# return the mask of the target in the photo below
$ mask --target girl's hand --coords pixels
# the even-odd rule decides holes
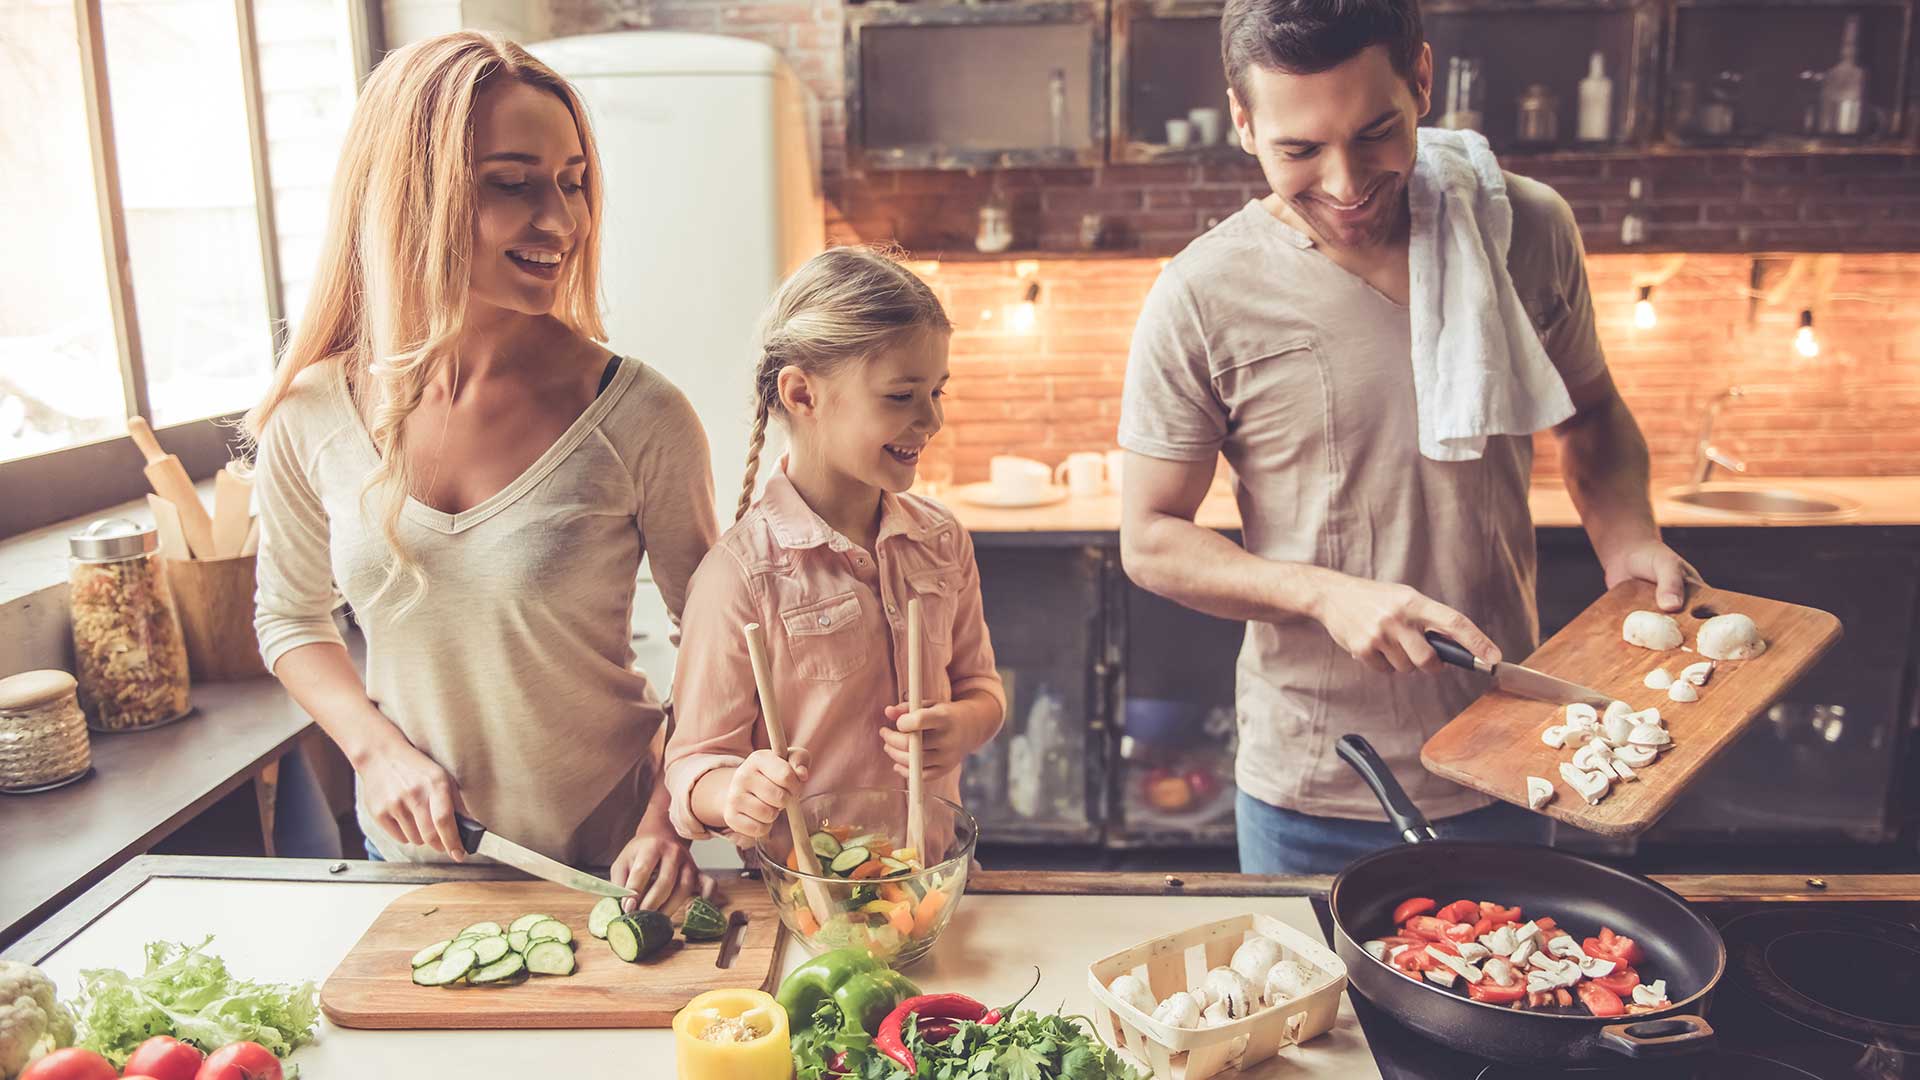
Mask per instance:
[[[938,779],[957,769],[984,740],[976,735],[968,710],[957,702],[941,702],[912,711],[906,703],[886,706],[885,717],[894,726],[880,730],[884,750],[894,763],[896,772],[905,777],[910,774],[909,733],[919,731],[922,737],[923,776],[927,779]]]
[[[702,896],[711,883],[698,869],[692,857],[688,841],[678,836],[663,815],[650,812],[612,864],[609,880],[642,894],[637,898],[626,900],[623,905],[628,912],[640,908],[672,913],[695,896]]]
[[[742,837],[759,840],[767,835],[790,801],[801,796],[810,773],[808,753],[803,749],[792,749],[785,760],[768,749],[754,751],[734,772],[727,791],[723,822],[728,830]]]

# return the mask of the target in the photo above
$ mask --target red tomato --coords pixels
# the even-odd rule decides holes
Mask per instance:
[[[1468,988],[1468,996],[1473,1000],[1499,1005],[1505,1005],[1526,998],[1528,993],[1524,980],[1517,980],[1513,986],[1503,987],[1496,984],[1489,979],[1484,979],[1479,983],[1469,983]]]
[[[1522,909],[1518,907],[1507,908],[1495,903],[1482,901],[1480,905],[1480,914],[1483,918],[1491,920],[1497,924],[1511,922],[1518,923],[1522,916]]]
[[[1544,932],[1556,930],[1557,926],[1556,921],[1550,917],[1542,917],[1534,920],[1537,927]]]
[[[1582,943],[1582,950],[1589,955],[1614,961],[1619,964],[1631,965],[1644,961],[1643,952],[1633,939],[1615,936],[1609,940],[1605,938],[1586,938]]]
[[[1424,948],[1412,948],[1391,959],[1393,965],[1411,974],[1439,967],[1439,962],[1425,952]]]
[[[1436,942],[1422,944],[1429,944],[1438,951],[1455,956],[1461,955],[1454,941],[1443,939]]]
[[[1456,923],[1444,929],[1444,937],[1456,943],[1464,943],[1474,941],[1476,937],[1475,927],[1467,923]]]
[[[208,1058],[197,1074],[196,1080],[283,1080],[283,1071],[278,1059],[267,1049],[254,1042],[236,1042],[214,1051]]]
[[[1474,940],[1490,933],[1500,924],[1491,918],[1483,918],[1474,924],[1473,928]]]
[[[1582,981],[1576,989],[1582,1003],[1594,1017],[1613,1017],[1623,1015],[1626,1009],[1620,996],[1607,988],[1591,981]]]
[[[1392,921],[1395,926],[1401,926],[1415,916],[1428,914],[1436,909],[1436,901],[1430,898],[1417,897],[1404,900],[1393,912]]]
[[[1640,984],[1640,979],[1635,969],[1630,965],[1620,965],[1609,976],[1593,979],[1592,981],[1624,999]]]
[[[1630,964],[1638,964],[1644,961],[1644,953],[1633,939],[1616,935],[1611,929],[1603,926],[1598,937],[1602,943],[1618,952],[1620,962]]]
[[[168,1036],[155,1036],[140,1044],[129,1059],[126,1068],[128,1075],[150,1076],[160,1080],[195,1080],[206,1056],[196,1047]]]
[[[1415,916],[1407,921],[1403,929],[1404,935],[1420,938],[1430,941],[1445,941],[1448,924],[1433,916]]]
[[[1377,939],[1386,945],[1389,951],[1398,946],[1421,947],[1429,943],[1426,939],[1401,935],[1393,935]]]
[[[1447,923],[1472,923],[1480,918],[1480,905],[1474,901],[1458,900],[1436,912],[1436,917]]]
[[[20,1074],[19,1080],[117,1080],[118,1073],[105,1058],[89,1050],[70,1048],[57,1050],[35,1061]]]

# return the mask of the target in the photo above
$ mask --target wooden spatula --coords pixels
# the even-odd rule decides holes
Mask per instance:
[[[751,665],[771,751],[783,758],[788,755],[788,743],[766,653],[765,632],[760,623],[747,623],[744,630]],[[797,802],[790,801],[785,810],[796,864],[801,872],[818,877],[822,872]],[[803,881],[803,889],[813,915],[819,924],[824,925],[833,909],[823,886],[813,881]]]
[[[175,506],[192,558],[212,558],[216,556],[212,519],[198,497],[191,480],[177,456],[166,453],[159,444],[148,422],[143,417],[135,416],[127,420],[128,433],[145,458],[145,473],[155,493]]]
[[[212,533],[216,556],[221,558],[240,555],[250,527],[251,482],[230,468],[224,468],[216,475],[215,504],[212,522]]]
[[[931,865],[933,860],[926,849],[923,744],[922,732],[908,732],[909,752],[907,845],[915,851],[923,865]],[[908,660],[908,694],[910,710],[918,710],[925,704],[923,670],[922,602],[918,597],[909,599],[907,610]]]
[[[186,560],[191,558],[187,541],[185,537],[179,512],[171,502],[153,493],[145,497],[154,516],[159,543],[158,552],[163,559]]]

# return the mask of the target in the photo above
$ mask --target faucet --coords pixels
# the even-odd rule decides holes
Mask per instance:
[[[1712,441],[1713,428],[1718,415],[1727,401],[1745,396],[1745,389],[1736,385],[1729,387],[1711,399],[1704,410],[1697,440],[1696,453],[1691,480],[1695,486],[1707,483],[1716,465],[1738,473],[1744,473],[1747,469],[1746,463],[1718,447]]]

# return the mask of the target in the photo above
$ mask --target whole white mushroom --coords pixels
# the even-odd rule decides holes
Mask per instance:
[[[1173,994],[1159,1003],[1151,1015],[1154,1021],[1178,1028],[1197,1028],[1201,1027],[1202,1011],[1192,996],[1183,991]]]
[[[1683,641],[1683,636],[1677,622],[1671,616],[1658,612],[1641,610],[1629,613],[1623,624],[1622,636],[1627,643],[1655,651],[1665,651],[1680,647]]]
[[[1229,966],[1253,985],[1260,985],[1265,982],[1268,971],[1281,960],[1282,951],[1278,943],[1267,937],[1256,935],[1243,942],[1236,950],[1231,959]]]
[[[1274,964],[1266,976],[1262,1001],[1269,1006],[1298,998],[1307,993],[1320,978],[1319,970],[1301,960],[1285,959]]]
[[[1124,974],[1117,977],[1109,984],[1108,989],[1118,1000],[1134,1008],[1144,1015],[1151,1016],[1156,1012],[1156,1003],[1148,986],[1143,980],[1131,974]]]
[[[1702,655],[1715,660],[1745,660],[1757,657],[1765,651],[1767,644],[1761,637],[1757,625],[1749,616],[1737,613],[1729,613],[1710,618],[1699,627],[1697,642]]]

